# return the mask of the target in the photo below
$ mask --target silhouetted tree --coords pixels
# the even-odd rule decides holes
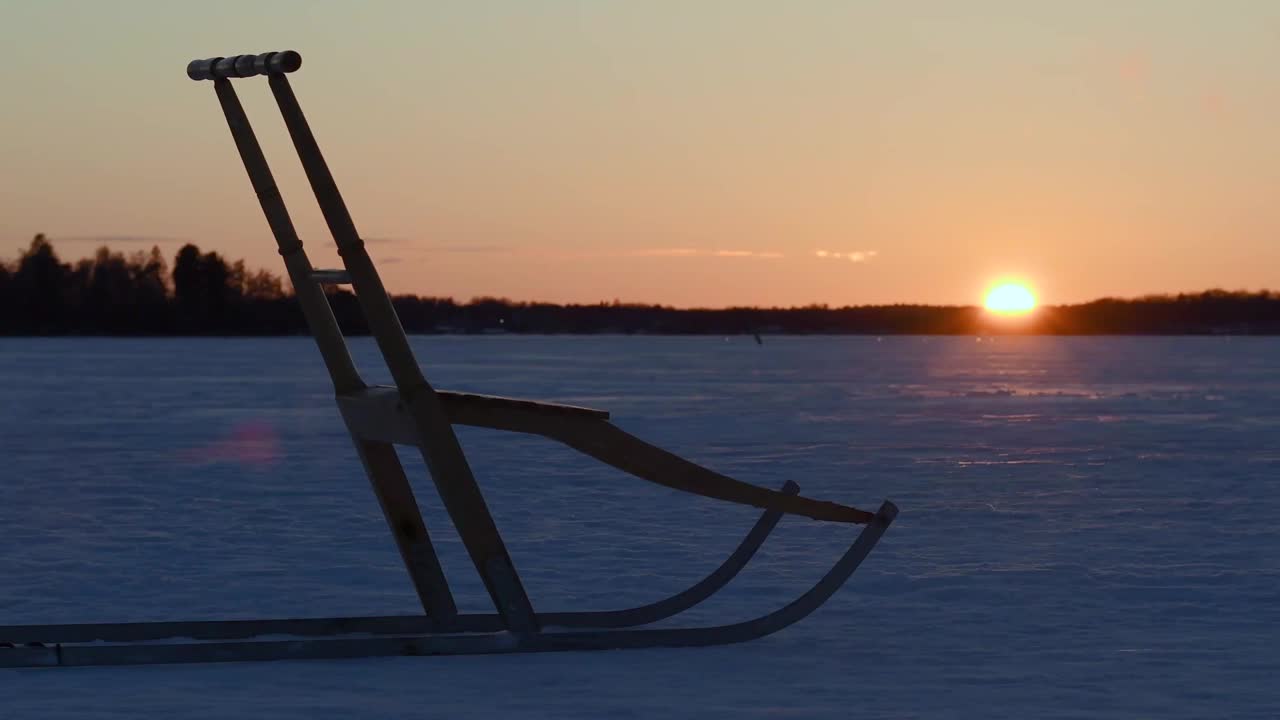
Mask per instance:
[[[181,320],[181,327],[189,329],[198,324],[203,318],[206,292],[202,286],[201,255],[198,247],[189,243],[181,247],[175,257],[172,275],[174,295]]]
[[[186,244],[180,249],[175,258],[173,277],[174,292],[183,326],[188,332],[203,333],[230,332],[232,316],[240,300],[240,288],[233,281],[233,271],[217,252],[201,253],[198,247],[192,244]],[[241,263],[240,272],[244,269]]]
[[[137,252],[130,258],[129,269],[134,289],[136,310],[134,314],[135,326],[139,331],[150,333],[164,332],[168,327],[170,322],[169,291],[167,279],[167,262],[157,246],[153,246],[149,253]]]
[[[16,332],[16,313],[12,311],[15,306],[12,289],[12,274],[7,263],[0,260],[0,334],[8,334]]]
[[[257,270],[244,276],[242,292],[245,297],[257,301],[278,301],[286,297],[280,278],[265,270]]]
[[[65,332],[67,328],[67,276],[70,268],[60,261],[51,245],[42,233],[34,237],[26,251],[21,254],[12,283],[15,300],[15,315],[19,332],[42,334]]]
[[[135,289],[127,262],[121,253],[114,253],[104,246],[97,250],[91,270],[86,296],[87,303],[81,316],[87,315],[92,326],[100,331],[116,334],[130,331],[132,315],[137,305]]]
[[[202,277],[202,285],[206,293],[206,305],[208,312],[206,329],[215,332],[224,332],[229,330],[228,323],[229,317],[239,300],[239,287],[232,284],[232,272],[222,257],[212,251],[201,256],[200,269]]]

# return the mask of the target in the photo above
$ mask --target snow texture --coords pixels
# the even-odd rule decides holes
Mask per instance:
[[[796,626],[753,643],[705,649],[84,669],[0,670],[0,718],[338,718],[429,717],[666,718],[1280,718],[1280,484],[1280,341],[1260,338],[764,338],[570,337],[414,337],[414,348],[436,387],[560,401],[611,410],[620,427],[743,480],[773,487],[793,478],[808,495],[873,507],[887,497],[903,512],[859,572],[826,606]],[[283,617],[414,612],[415,599],[342,424],[317,352],[306,339],[0,339],[0,623],[26,623]],[[539,609],[607,609],[644,603],[682,588],[721,562],[756,518],[756,511],[685,495],[630,478],[545,440],[462,428],[461,437],[518,567]],[[719,595],[671,624],[739,620],[782,606],[824,573],[851,539],[851,528],[788,517],[743,574]],[[487,611],[486,599],[417,456],[405,453],[420,501],[463,610]],[[352,351],[371,380],[388,381],[371,340],[359,339]]]

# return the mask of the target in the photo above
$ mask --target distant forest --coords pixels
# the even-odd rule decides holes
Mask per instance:
[[[511,333],[790,334],[959,334],[1031,333],[1046,334],[1280,334],[1280,293],[1210,291],[1201,293],[1098,300],[1076,305],[1041,307],[1030,318],[997,318],[974,306],[883,305],[879,306],[695,309],[613,302],[563,305],[482,297],[463,303],[447,298],[400,295],[392,299],[407,333]],[[192,243],[181,247],[170,264],[157,247],[127,255],[101,246],[92,257],[63,263],[48,238],[38,234],[15,261],[0,261],[0,335],[305,335],[307,328],[286,281],[265,270],[248,270],[240,259],[231,263],[215,252],[203,252]],[[327,289],[337,321],[348,334],[364,334],[368,331],[353,294],[345,289]]]

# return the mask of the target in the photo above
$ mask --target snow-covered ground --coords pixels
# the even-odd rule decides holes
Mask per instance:
[[[1280,718],[1280,340],[1254,338],[1112,339],[836,338],[717,338],[415,337],[418,355],[437,387],[547,399],[605,408],[629,431],[742,479],[775,487],[792,478],[809,494],[871,507],[891,497],[903,513],[865,564],[831,602],[797,626],[754,643],[707,649],[90,669],[0,670],[0,718],[163,717],[381,718],[385,717]],[[415,599],[336,412],[326,376],[309,338],[259,340],[0,339],[0,624],[413,612]],[[603,609],[640,604],[680,589],[720,562],[754,520],[755,511],[683,495],[635,480],[539,439],[464,429],[461,437],[536,605],[542,609]],[[788,518],[735,583],[683,620],[701,622],[745,618],[782,605],[820,576],[850,541],[851,528]],[[404,454],[459,600],[466,610],[487,611],[482,590],[443,515],[420,460]],[[387,380],[371,341],[353,347],[367,376]]]

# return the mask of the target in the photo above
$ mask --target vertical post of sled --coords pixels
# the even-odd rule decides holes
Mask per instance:
[[[449,420],[434,389],[425,378],[413,354],[392,303],[356,230],[355,225],[285,74],[269,74],[269,84],[353,286],[360,305],[418,433],[418,445],[444,505],[501,617],[512,631],[531,632],[540,629],[532,605],[519,578]]]
[[[338,395],[357,391],[366,387],[355,367],[338,324],[322,288],[311,275],[312,269],[260,145],[230,80],[218,77],[214,82],[217,95],[241,158],[277,243],[307,322],[315,338]],[[426,612],[447,627],[457,615],[457,609],[407,478],[392,445],[367,441],[352,435],[357,451],[394,537],[416,592]]]
[[[214,81],[215,90],[232,135],[252,185],[277,244],[305,318],[311,330],[338,393],[352,392],[366,387],[354,365],[343,336],[321,287],[310,278],[312,268],[255,134],[230,80],[219,78]]]

